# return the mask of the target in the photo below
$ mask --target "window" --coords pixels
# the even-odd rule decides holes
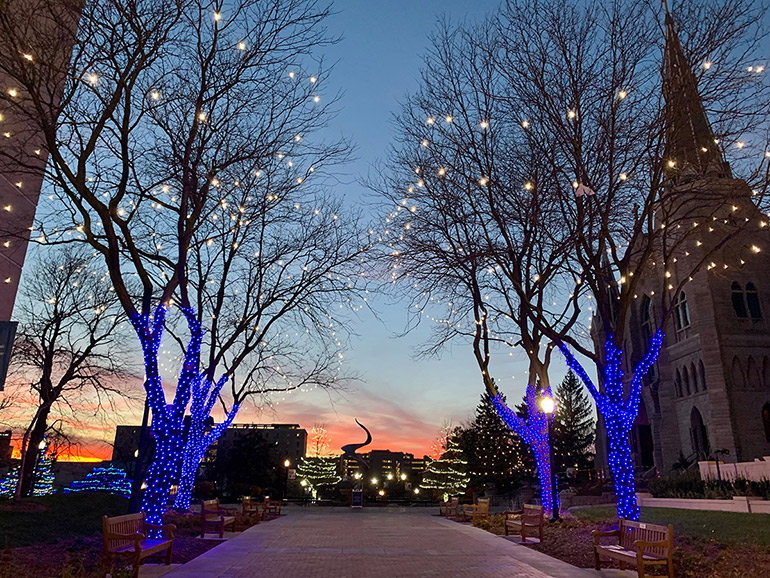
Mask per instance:
[[[678,397],[682,397],[682,388],[681,375],[679,370],[677,368],[676,373],[675,390],[677,398]]]
[[[747,388],[752,389],[761,389],[761,384],[759,371],[758,366],[753,357],[751,355],[748,360],[747,369]]]
[[[654,330],[652,304],[650,297],[645,295],[642,301],[640,315],[642,322],[642,331],[645,339],[644,348],[649,347]]]
[[[745,296],[746,294],[746,302],[749,315],[753,319],[761,319],[761,312],[758,291],[753,283],[750,282],[746,284]]]
[[[699,371],[701,386],[701,387],[704,392],[707,388],[706,378],[704,365],[702,360],[699,360]]]
[[[691,380],[692,378],[693,393],[698,393],[699,389],[698,384],[698,377],[696,372],[694,363],[691,363],[690,370]]]
[[[732,363],[731,374],[732,378],[732,382],[733,388],[738,389],[743,389],[745,384],[745,379],[741,363],[740,362],[737,357],[734,357]]]
[[[676,330],[680,331],[690,326],[690,318],[689,309],[687,304],[685,292],[683,290],[679,295],[675,302],[675,316]]]
[[[762,409],[762,418],[766,440],[770,443],[770,403],[766,403]]]
[[[691,393],[689,373],[687,367],[685,366],[682,370],[682,374],[684,385],[684,391],[686,395],[690,395]]]
[[[731,298],[733,307],[737,317],[742,319],[748,317],[743,291],[741,287],[737,282],[733,282],[731,286]]]

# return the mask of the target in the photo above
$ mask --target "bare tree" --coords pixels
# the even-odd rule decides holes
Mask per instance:
[[[324,142],[316,134],[330,119],[334,102],[323,90],[327,70],[314,53],[330,41],[323,24],[329,8],[313,0],[245,0],[229,3],[207,0],[118,2],[114,1],[85,3],[61,105],[53,109],[42,96],[45,83],[14,49],[3,49],[0,64],[23,88],[18,99],[5,99],[15,112],[40,125],[49,156],[48,177],[65,210],[41,219],[40,236],[50,243],[86,242],[104,258],[113,287],[136,332],[143,353],[146,377],[144,384],[152,414],[156,450],[149,470],[143,506],[150,520],[157,523],[181,467],[188,477],[201,445],[214,440],[195,428],[215,405],[229,382],[232,395],[225,425],[232,420],[246,396],[298,386],[306,381],[328,386],[329,352],[343,328],[334,323],[359,285],[360,253],[368,247],[354,219],[346,218],[328,191],[330,168],[347,157],[346,142]],[[161,379],[159,352],[167,326],[184,354],[172,400],[167,400]],[[296,360],[306,334],[325,345],[307,347],[302,365],[278,366],[285,359]],[[189,406],[193,415],[192,446],[182,447],[183,417]],[[15,14],[0,19],[3,41],[13,47]],[[137,295],[129,291],[129,281],[139,283]],[[285,340],[296,331],[303,339]]]
[[[729,242],[746,256],[767,222],[752,203],[752,190],[746,183],[732,178],[732,170],[741,170],[760,198],[767,189],[766,130],[769,88],[747,63],[764,36],[763,8],[742,0],[730,0],[678,5],[676,17],[646,2],[624,1],[553,4],[510,0],[501,24],[500,68],[511,88],[505,98],[510,112],[527,122],[527,140],[549,179],[533,179],[533,187],[549,187],[559,200],[562,227],[571,233],[570,266],[590,288],[581,306],[589,312],[595,346],[582,334],[563,334],[536,308],[527,309],[535,322],[559,346],[594,398],[608,432],[610,466],[618,499],[618,515],[638,519],[628,432],[638,412],[643,382],[663,345],[663,328],[686,284],[698,276],[703,281],[715,267],[741,267],[744,261],[725,254]],[[640,296],[646,294],[656,302],[653,330],[646,336],[628,335]],[[571,351],[577,351],[595,363],[602,383],[597,387]],[[750,130],[757,134],[748,148],[737,138]],[[532,37],[520,25],[524,19],[540,33]],[[633,339],[632,351],[626,351],[626,339]],[[701,65],[696,79],[692,63]],[[724,159],[729,153],[733,169]]]
[[[425,58],[420,91],[408,99],[399,120],[398,145],[391,158],[390,179],[381,189],[390,202],[389,227],[382,238],[390,248],[394,278],[407,285],[413,297],[410,309],[417,320],[426,316],[438,316],[434,338],[425,353],[435,353],[451,341],[460,340],[470,345],[484,384],[503,420],[535,450],[543,504],[549,511],[552,503],[548,424],[538,402],[541,397],[552,397],[548,372],[553,349],[547,346],[544,333],[527,312],[527,308],[536,308],[565,334],[578,322],[577,294],[563,295],[575,279],[567,268],[571,232],[560,226],[559,198],[545,187],[532,187],[532,152],[520,123],[506,114],[505,87],[496,56],[501,42],[493,20],[474,27],[454,26],[445,22],[434,36],[431,50]],[[493,363],[493,358],[514,351],[523,351],[528,361],[528,419],[521,419],[506,406],[493,375],[502,371],[502,363]]]
[[[30,493],[41,441],[61,429],[60,416],[73,406],[86,401],[99,408],[105,405],[112,407],[113,398],[127,394],[125,380],[132,376],[125,345],[127,318],[109,284],[100,262],[81,251],[53,251],[39,256],[22,289],[21,299],[16,303],[16,314],[20,324],[13,352],[13,362],[17,383],[28,380],[27,386],[34,396],[35,412],[24,431],[21,448],[21,471],[15,496],[24,497]]]
[[[475,356],[491,394],[497,393],[490,372],[491,342],[524,345],[530,362],[530,386],[546,374],[552,346],[558,346],[586,384],[608,426],[611,449],[610,462],[622,517],[637,517],[628,434],[638,408],[642,381],[661,348],[663,333],[655,330],[624,359],[624,342],[637,298],[646,291],[655,299],[658,329],[675,309],[676,297],[695,273],[729,265],[721,259],[723,248],[735,238],[750,255],[753,241],[744,231],[761,231],[767,222],[752,202],[752,189],[733,179],[718,144],[731,143],[732,166],[745,174],[759,201],[767,188],[767,161],[763,131],[767,126],[768,87],[746,63],[763,36],[763,10],[744,0],[683,5],[676,18],[684,29],[684,50],[673,17],[644,1],[550,3],[509,1],[502,14],[475,28],[445,26],[436,37],[417,96],[410,98],[399,121],[400,133],[387,194],[394,204],[383,240],[392,246],[394,277],[407,280],[415,291],[415,309],[445,307],[436,344],[455,337],[473,339]],[[571,351],[575,350],[595,363],[602,380],[601,388],[596,386]],[[750,146],[733,140],[750,127],[757,134]],[[688,62],[703,62],[699,83]],[[706,114],[713,112],[714,135]],[[732,254],[730,267],[743,263]]]

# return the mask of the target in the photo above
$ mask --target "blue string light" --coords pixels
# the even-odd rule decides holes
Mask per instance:
[[[127,479],[125,471],[121,469],[112,467],[96,467],[82,480],[72,482],[68,487],[64,488],[64,493],[97,492],[104,492],[125,497],[129,497],[131,492],[131,481]]]
[[[194,310],[188,307],[180,308],[187,321],[190,335],[173,402],[167,405],[159,370],[158,351],[161,344],[167,308],[160,304],[155,310],[152,320],[146,315],[134,315],[130,319],[142,346],[145,369],[144,385],[153,416],[152,431],[155,441],[155,453],[147,475],[142,504],[148,523],[160,525],[171,487],[177,480],[182,459],[182,438],[184,414],[190,399],[193,382],[199,378],[200,352],[202,340],[202,328]]]
[[[664,336],[662,330],[658,329],[651,339],[650,347],[646,355],[636,367],[626,393],[622,368],[623,351],[614,345],[612,336],[609,337],[604,346],[605,357],[603,371],[603,382],[604,390],[600,391],[574,356],[563,344],[558,345],[568,365],[583,382],[596,402],[597,410],[604,419],[608,442],[608,464],[613,477],[618,517],[638,521],[640,513],[636,498],[634,474],[630,441],[631,429],[638,413],[642,388],[642,381],[655,362],[661,350]]]
[[[490,398],[496,410],[505,423],[532,449],[535,459],[540,489],[540,499],[545,512],[552,514],[555,500],[555,507],[558,512],[559,504],[558,490],[555,496],[552,495],[552,484],[550,458],[550,445],[548,421],[548,417],[538,403],[538,392],[536,387],[530,383],[527,388],[525,399],[528,412],[527,419],[523,419],[510,410],[500,396],[500,395]],[[553,397],[550,386],[539,391],[542,397]]]

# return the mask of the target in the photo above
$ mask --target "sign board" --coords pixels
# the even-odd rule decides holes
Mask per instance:
[[[292,480],[296,479],[296,469],[289,469],[288,472],[288,480]]]
[[[351,496],[351,508],[362,508],[363,504],[363,489],[353,489]]]
[[[0,391],[3,391],[9,365],[12,348],[18,323],[14,321],[2,321],[0,324]]]

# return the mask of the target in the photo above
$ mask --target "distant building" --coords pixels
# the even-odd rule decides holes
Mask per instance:
[[[112,464],[116,467],[123,469],[130,473],[133,473],[139,447],[139,443],[141,430],[141,426],[135,425],[117,425],[113,446],[112,459]]]
[[[212,446],[211,451],[215,453],[219,450],[231,447],[240,439],[256,433],[258,438],[269,444],[271,457],[281,463],[287,458],[295,467],[300,458],[305,457],[307,444],[307,431],[296,424],[233,424],[225,431],[217,442]]]
[[[390,475],[393,479],[400,479],[403,473],[409,481],[413,482],[420,477],[427,467],[428,457],[415,458],[413,454],[402,452],[395,452],[388,450],[373,450],[360,456],[370,465],[368,472],[363,472],[360,464],[355,460],[350,459],[344,456],[340,456],[340,474],[343,478],[348,477],[353,477],[357,474],[365,475],[378,480],[388,480]]]
[[[9,463],[11,459],[12,453],[11,440],[12,434],[11,430],[7,430],[0,433],[0,465],[5,465]]]

